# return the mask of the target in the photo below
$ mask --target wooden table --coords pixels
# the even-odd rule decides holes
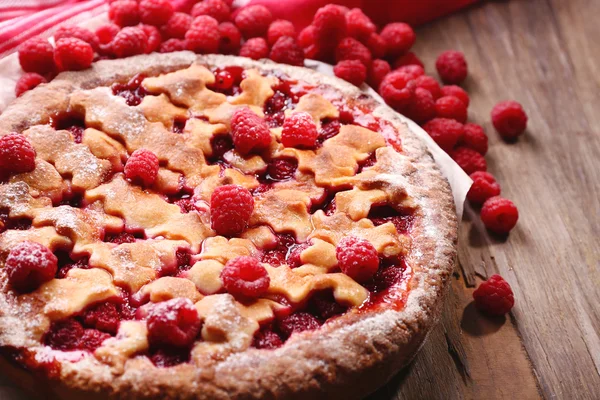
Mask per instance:
[[[459,267],[456,272],[442,319],[410,367],[373,395],[371,399],[538,399],[600,399],[600,68],[600,0],[513,0],[483,3],[419,29],[416,52],[425,61],[427,71],[434,72],[435,56],[445,49],[457,49],[465,52],[471,74],[465,85],[471,96],[470,119],[485,126],[490,138],[489,169],[500,181],[503,195],[513,200],[519,207],[520,219],[507,241],[492,237],[483,229],[476,210],[467,207],[460,232]],[[480,280],[497,272],[508,280],[515,293],[516,305],[508,318],[490,319],[483,317],[474,309],[471,294]],[[511,98],[522,103],[529,116],[529,130],[514,144],[505,144],[492,128],[489,115],[494,103]]]

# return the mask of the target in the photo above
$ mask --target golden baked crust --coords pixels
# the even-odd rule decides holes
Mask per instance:
[[[377,160],[387,160],[387,169],[373,177],[345,176],[323,177],[345,183],[351,178],[354,186],[366,190],[374,182],[396,194],[392,199],[397,203],[409,197],[416,212],[410,235],[412,242],[403,249],[406,262],[412,271],[404,307],[399,310],[377,308],[348,313],[328,322],[319,329],[292,335],[281,348],[271,350],[247,348],[222,355],[199,351],[196,364],[187,363],[168,368],[156,368],[147,358],[133,357],[122,361],[123,351],[112,352],[106,346],[73,362],[66,357],[58,358],[60,368],[47,384],[61,398],[72,398],[85,393],[85,398],[178,398],[182,399],[335,398],[361,398],[385,382],[413,357],[439,315],[443,298],[456,256],[457,222],[450,188],[424,145],[391,109],[376,102],[353,86],[335,78],[324,76],[307,69],[229,56],[200,56],[187,52],[168,54],[155,54],[96,63],[90,70],[76,73],[63,73],[50,83],[25,94],[0,115],[0,132],[23,131],[36,125],[47,124],[56,111],[87,103],[85,98],[73,98],[73,93],[126,80],[139,73],[151,76],[187,68],[193,64],[215,67],[233,65],[288,77],[340,95],[358,105],[373,110],[372,114],[393,124],[401,140],[403,158],[385,146],[377,150]],[[30,324],[17,322],[37,319],[34,307],[29,310],[21,305],[7,288],[6,277],[2,272],[0,296],[0,345],[13,348],[27,348],[30,352],[48,355],[39,343],[40,332],[32,332]],[[49,298],[56,303],[55,294],[78,289],[97,300],[114,295],[112,283],[100,284],[111,276],[100,269],[73,272]],[[103,200],[106,208],[107,197],[119,189],[114,185],[105,190],[95,185],[86,195],[90,201]],[[122,324],[120,333],[128,337],[131,355],[140,344],[139,333],[132,323],[130,333]],[[320,178],[319,159],[302,160],[303,154],[296,154],[301,168],[312,169],[317,183]],[[232,306],[228,295],[203,297],[217,299],[210,307],[223,308],[224,316]],[[182,162],[178,167],[188,179],[206,182],[193,167]],[[192,105],[190,99],[180,98],[178,102],[192,109],[215,99],[196,96]],[[321,213],[311,234],[317,239],[325,238],[328,232],[318,233],[319,223],[326,225],[326,217]],[[154,274],[145,280],[138,276],[133,284],[136,290],[155,279]],[[253,92],[256,98],[239,100],[244,104],[265,102],[258,90]],[[53,215],[35,214],[40,221],[49,221],[44,228],[52,229]],[[352,209],[351,197],[346,214],[362,216],[360,207]],[[77,245],[90,245],[79,237],[66,235]],[[5,197],[27,196],[17,187]],[[157,88],[169,91],[168,83],[151,81]],[[221,116],[217,113],[208,117],[211,123],[218,123]],[[91,177],[85,175],[79,182],[83,189]],[[142,110],[151,110],[157,105],[141,103]],[[65,171],[73,174],[72,185],[79,171],[70,171],[67,164]],[[174,236],[172,241],[188,238],[182,233]],[[61,307],[56,305],[56,313],[70,313]],[[117,282],[118,272],[107,267]],[[96,284],[93,289],[84,287],[91,280]],[[175,106],[167,111],[176,116],[178,112]],[[49,247],[67,245],[63,243],[48,243]],[[215,257],[223,253],[216,244]],[[189,242],[197,242],[205,237],[194,237]],[[119,222],[103,220],[104,226]],[[132,280],[126,277],[122,281],[131,284]],[[160,226],[151,226],[161,234]],[[26,215],[29,210],[18,210]],[[92,112],[85,117],[94,118]]]

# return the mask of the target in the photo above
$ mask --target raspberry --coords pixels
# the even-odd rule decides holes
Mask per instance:
[[[436,100],[435,104],[435,108],[436,112],[438,118],[445,118],[457,120],[458,122],[465,123],[467,119],[467,108],[465,104],[461,100],[456,97],[452,96],[443,96]]]
[[[393,71],[384,78],[379,88],[379,93],[387,103],[393,108],[397,110],[402,110],[413,101],[416,86],[413,80],[412,76],[402,71]]]
[[[345,80],[355,85],[356,86],[360,86],[366,80],[367,70],[366,66],[362,62],[358,60],[345,60],[337,63],[334,68],[334,72],[337,77]]]
[[[155,181],[157,177],[159,168],[159,161],[156,155],[151,151],[144,149],[135,150],[128,159],[125,165],[124,171],[126,178],[132,181],[139,181],[145,186],[151,186]]]
[[[394,61],[394,69],[397,69],[404,66],[411,65],[416,65],[424,69],[424,65],[422,61],[412,52],[409,52],[401,56]]]
[[[484,202],[481,210],[480,217],[487,229],[498,234],[508,234],[516,224],[518,219],[518,210],[512,201],[499,196],[495,196],[488,199]]]
[[[91,45],[94,50],[98,49],[99,42],[97,37],[94,33],[87,29],[78,26],[72,25],[68,25],[59,27],[54,34],[55,42],[63,38],[76,38],[81,40]]]
[[[297,312],[292,314],[285,317],[278,322],[278,327],[282,334],[286,337],[290,337],[294,333],[318,329],[320,325],[319,321],[313,316],[305,312]]]
[[[200,54],[216,53],[218,51],[220,38],[218,27],[218,22],[213,18],[209,16],[199,16],[194,19],[191,28],[185,33],[186,48]]]
[[[73,71],[85,69],[90,67],[94,57],[94,52],[92,47],[88,43],[76,38],[65,38],[57,40],[54,56],[55,64],[59,70],[73,70]]]
[[[454,120],[439,118],[435,118],[427,123],[422,127],[440,147],[445,151],[449,153],[463,136],[464,134],[464,125]]]
[[[341,240],[336,247],[336,255],[340,269],[347,275],[358,282],[363,282],[369,280],[377,271],[379,267],[379,260],[377,251],[373,245],[367,240],[352,236],[348,236]]]
[[[36,153],[30,142],[24,135],[16,133],[11,133],[0,137],[0,169],[7,173],[20,173],[29,172],[35,169],[35,161]]]
[[[372,63],[369,69],[367,82],[370,86],[374,88],[378,88],[386,75],[391,72],[391,68],[388,62],[380,59],[375,59]]]
[[[111,237],[104,241],[108,241],[116,244],[131,243],[135,243],[136,239],[134,235],[130,233],[126,232],[123,232]]]
[[[247,57],[256,60],[263,58],[267,58],[269,54],[269,48],[267,43],[264,38],[256,37],[258,38],[252,38],[246,41],[242,46],[239,53],[240,56]]]
[[[239,30],[233,23],[228,22],[224,22],[219,25],[218,29],[220,36],[219,52],[225,54],[236,54],[240,50],[241,40],[242,39],[241,34]]]
[[[478,288],[473,293],[475,305],[478,309],[488,314],[498,316],[504,315],[510,311],[514,305],[514,296],[510,285],[500,276],[496,274],[490,277],[487,281],[482,282]]]
[[[334,48],[346,35],[347,31],[347,27],[344,7],[339,6],[337,5],[329,4],[318,9],[313,19],[313,23],[316,42],[325,48]]]
[[[323,143],[322,142],[335,136],[338,134],[341,127],[341,124],[339,120],[332,120],[330,121],[323,121],[319,135],[319,142]]]
[[[36,87],[42,83],[47,83],[47,80],[42,76],[36,73],[24,73],[19,79],[16,84],[15,89],[15,93],[16,97],[20,97],[23,93]]]
[[[173,14],[174,12],[173,6],[169,0],[141,0],[139,3],[139,13],[141,22],[149,25],[160,26],[166,24]]]
[[[100,44],[106,44],[110,43],[120,30],[119,26],[113,23],[109,23],[102,25],[96,29],[95,33]]]
[[[469,123],[464,126],[465,132],[459,144],[472,149],[478,152],[482,155],[486,155],[488,148],[488,138],[481,126],[473,123]]]
[[[384,58],[386,54],[386,43],[384,39],[379,35],[375,33],[373,33],[363,42],[371,52],[373,58]]]
[[[435,102],[432,95],[428,90],[421,88],[417,88],[412,102],[405,111],[407,117],[420,124],[427,122],[436,116]]]
[[[245,38],[257,37],[261,37],[265,36],[272,21],[273,21],[273,17],[269,9],[262,5],[252,5],[241,9],[235,17],[235,23]]]
[[[231,126],[233,142],[236,150],[242,155],[246,155],[254,151],[266,149],[271,144],[271,134],[268,127],[263,119],[246,107],[236,109],[230,121]]]
[[[488,198],[500,195],[501,189],[494,176],[487,172],[483,171],[477,171],[470,175],[473,183],[467,195],[468,200],[475,205],[479,205],[485,202]]]
[[[189,350],[183,352],[181,349],[163,348],[164,349],[159,349],[150,356],[151,361],[155,366],[163,368],[171,367],[177,365],[188,362],[190,357],[190,353]]]
[[[455,162],[469,175],[477,171],[487,171],[487,164],[483,156],[474,150],[466,147],[459,146],[452,151],[451,155]]]
[[[107,339],[112,337],[108,334],[95,329],[86,329],[83,334],[79,340],[77,348],[83,350],[94,352],[97,348],[101,347],[102,343]]]
[[[383,28],[380,34],[386,43],[386,54],[391,57],[396,57],[409,51],[415,42],[416,38],[415,32],[413,30],[407,23],[396,22],[398,23],[390,23]]]
[[[80,339],[84,335],[84,330],[80,323],[72,319],[66,319],[68,320],[57,321],[52,323],[49,330],[44,337],[44,343],[52,348],[52,349],[66,351],[73,350],[78,347]]]
[[[283,127],[281,139],[281,143],[286,147],[309,148],[313,148],[316,144],[318,134],[316,126],[311,115],[305,112],[296,112],[286,118]]]
[[[468,72],[468,68],[463,53],[456,51],[445,51],[436,59],[436,68],[443,82],[447,84],[459,84],[465,80]]]
[[[158,50],[160,47],[162,39],[159,30],[154,26],[141,24],[137,26],[143,30],[147,37],[148,38],[147,43],[145,50],[145,53],[148,54]]]
[[[207,15],[215,19],[219,22],[229,21],[230,17],[231,11],[229,7],[226,3],[221,0],[205,0],[201,2],[196,4],[195,4],[191,11],[191,16],[196,17],[202,15]]]
[[[395,71],[402,72],[408,75],[413,80],[425,74],[423,67],[416,65],[408,65],[397,68]]]
[[[166,53],[180,51],[185,50],[186,46],[185,41],[180,39],[169,39],[167,40],[161,44],[160,49],[160,53]]]
[[[297,159],[289,158],[278,158],[272,160],[269,164],[267,170],[269,176],[272,180],[279,181],[284,181],[289,179],[293,177],[297,169],[298,165]]]
[[[146,50],[148,38],[143,30],[137,27],[125,27],[116,35],[110,45],[112,51],[117,58],[122,58],[139,54],[143,54]]]
[[[265,267],[262,266],[257,259],[247,256],[239,256],[227,262],[220,275],[224,287],[227,292],[235,297],[250,298],[256,298],[261,296],[268,290],[270,282],[270,278]]]
[[[495,105],[491,113],[492,123],[502,138],[506,140],[514,140],[524,132],[527,125],[528,118],[520,103],[513,101],[504,101]]]
[[[429,91],[432,95],[434,100],[436,100],[442,96],[441,89],[439,84],[432,76],[423,75],[416,78],[415,81],[416,87],[425,89]]]
[[[294,26],[290,21],[284,20],[279,19],[272,22],[269,27],[267,33],[267,40],[270,46],[275,44],[280,37],[288,36],[296,39],[296,30]]]
[[[138,1],[128,0],[121,0],[113,2],[109,5],[109,19],[116,24],[122,27],[127,26],[132,26],[138,24],[140,21],[140,14],[138,5]]]
[[[470,99],[468,94],[465,90],[458,86],[454,85],[448,85],[441,88],[441,96],[454,96],[460,100],[464,103],[467,108],[470,103]]]
[[[23,241],[11,249],[6,259],[5,264],[9,282],[13,288],[20,292],[28,292],[34,290],[44,283],[53,279],[57,271],[57,267],[58,261],[56,256],[46,247],[36,242],[28,241]]]
[[[281,339],[278,334],[269,329],[260,329],[255,335],[253,341],[253,347],[260,349],[272,349],[280,347],[283,343]]]
[[[337,63],[344,60],[358,60],[362,62],[366,67],[369,67],[372,61],[371,54],[367,47],[357,40],[350,37],[348,37],[341,40],[337,47],[335,51],[335,59]]]
[[[35,72],[43,75],[53,71],[55,67],[54,60],[54,50],[51,44],[45,39],[41,37],[35,37],[28,40],[19,46],[18,55],[20,66],[26,72]]]
[[[215,83],[210,87],[215,89],[225,91],[230,90],[233,86],[234,82],[234,78],[231,73],[225,70],[222,70],[215,73]]]
[[[275,62],[298,66],[304,66],[304,53],[294,38],[287,36],[283,36],[278,39],[271,49],[269,56],[269,58]]]
[[[192,23],[193,18],[189,15],[185,13],[179,12],[175,12],[169,19],[161,28],[162,35],[166,38],[170,38],[183,39],[185,36],[185,34],[190,27]]]
[[[367,38],[376,31],[376,27],[368,16],[366,16],[360,8],[354,8],[346,13],[345,17],[346,19],[347,31],[348,35],[354,38],[360,39],[361,38]]]
[[[311,300],[319,316],[325,320],[345,312],[347,308],[337,303],[332,293],[330,292],[321,292],[314,294]]]
[[[224,154],[233,148],[233,141],[230,135],[218,135],[211,140],[212,158],[217,159],[221,158]]]
[[[211,197],[210,209],[211,217],[211,227],[220,235],[230,236],[241,233],[247,226],[254,208],[254,199],[248,190],[238,185],[225,185],[216,188]]]
[[[148,339],[151,345],[165,345],[171,347],[185,348],[191,346],[200,331],[201,325],[201,321],[193,302],[187,298],[175,298],[154,305],[149,312],[146,322],[148,331]]]
[[[82,317],[84,325],[88,327],[112,334],[116,334],[119,327],[121,318],[116,305],[110,302],[103,302],[95,305],[89,308],[83,313]]]

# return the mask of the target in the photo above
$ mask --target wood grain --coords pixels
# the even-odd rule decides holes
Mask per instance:
[[[537,398],[536,381],[542,396],[549,399],[600,399],[600,391],[600,80],[600,2],[596,0],[515,0],[504,2],[487,2],[419,29],[416,51],[432,73],[436,55],[450,47],[464,51],[469,63],[470,76],[465,85],[471,96],[470,119],[485,126],[490,138],[489,170],[497,176],[502,186],[502,194],[516,202],[520,211],[519,223],[508,239],[492,237],[485,232],[478,217],[478,211],[467,207],[461,229],[459,254],[462,276],[455,282],[441,326],[432,334],[410,369],[374,395],[372,399],[403,398],[451,399],[456,398]],[[515,293],[516,305],[510,318],[494,332],[494,323],[479,316],[468,303],[471,288],[479,279],[498,272],[509,281]],[[522,103],[530,118],[528,132],[514,144],[507,144],[498,138],[489,121],[489,113],[496,101],[514,99]],[[464,359],[459,362],[451,349],[461,349]]]

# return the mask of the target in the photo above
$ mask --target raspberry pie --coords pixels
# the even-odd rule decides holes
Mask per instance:
[[[90,70],[65,73],[22,96],[0,116],[0,341],[3,369],[27,387],[62,398],[176,398],[180,399],[319,398],[356,398],[375,390],[412,358],[438,316],[456,254],[457,223],[450,189],[422,142],[388,109],[346,82],[305,69],[229,56],[197,56],[187,51],[96,62]]]

